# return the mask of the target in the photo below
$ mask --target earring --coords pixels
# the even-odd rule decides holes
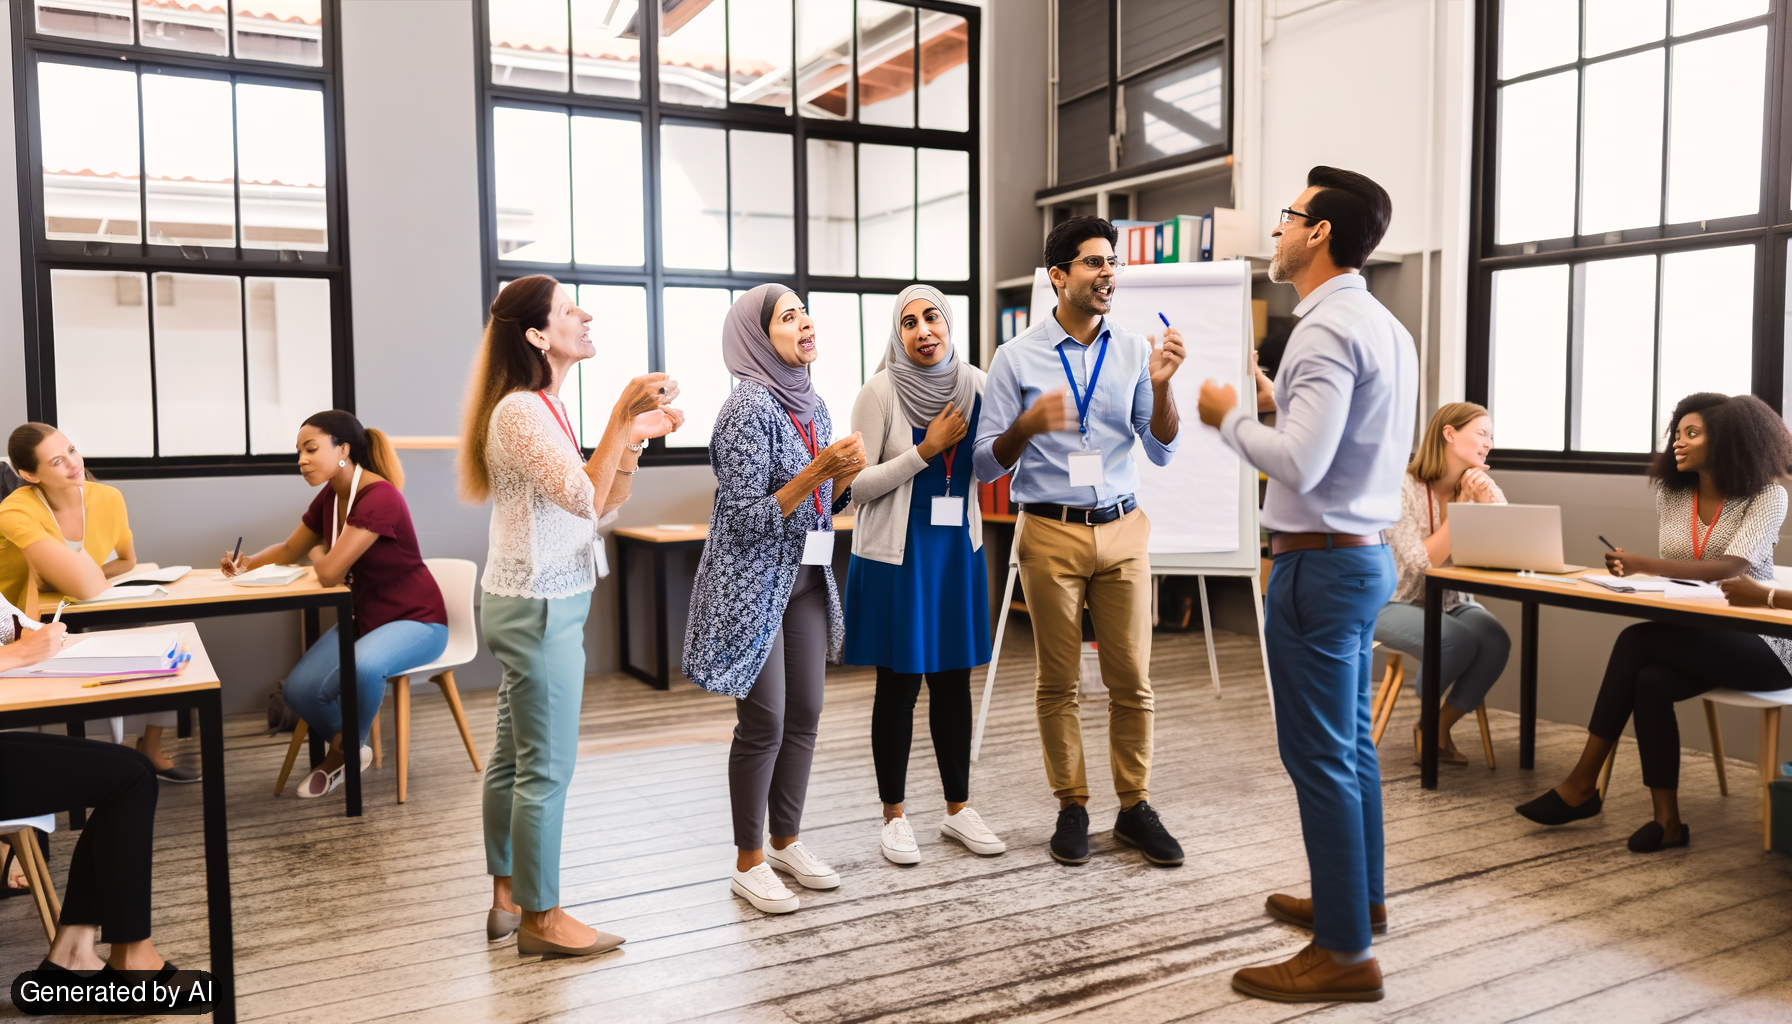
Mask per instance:
[[[344,460],[339,460],[339,468],[345,468],[348,463]]]

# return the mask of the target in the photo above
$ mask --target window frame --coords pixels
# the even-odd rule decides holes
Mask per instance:
[[[1660,364],[1661,257],[1674,253],[1748,244],[1756,247],[1750,391],[1784,414],[1787,330],[1787,246],[1792,235],[1792,25],[1789,0],[1772,0],[1764,14],[1587,58],[1578,45],[1576,60],[1503,80],[1498,77],[1502,0],[1477,0],[1470,201],[1465,399],[1487,406],[1491,390],[1493,275],[1496,271],[1555,265],[1570,266],[1564,445],[1571,444],[1576,433],[1573,266],[1611,258],[1652,255],[1657,257],[1655,361]],[[1583,189],[1580,170],[1584,145],[1584,67],[1641,52],[1746,30],[1759,24],[1767,28],[1761,157],[1760,206],[1755,214],[1699,223],[1655,225],[1618,232],[1620,240],[1608,241],[1609,233],[1496,245],[1500,86],[1575,69],[1580,107],[1576,122],[1575,232],[1579,231]],[[1489,457],[1492,468],[1627,474],[1646,474],[1654,453],[1496,448]],[[1650,400],[1653,411],[1660,380],[1653,379]],[[1662,183],[1664,216],[1669,183],[1664,172]],[[1664,128],[1663,159],[1665,168],[1670,140]],[[1663,86],[1672,94],[1671,62]],[[1667,20],[1671,31],[1674,0],[1668,0]],[[1664,127],[1671,116],[1671,102],[1663,108]]]
[[[52,270],[79,270],[148,274],[145,302],[153,302],[153,276],[159,272],[212,274],[236,278],[243,289],[249,276],[322,279],[329,281],[333,407],[353,412],[355,391],[344,163],[339,0],[322,0],[321,65],[311,66],[142,46],[136,42],[143,22],[133,3],[133,40],[130,44],[97,42],[37,32],[34,0],[20,0],[10,5],[15,129],[19,199],[26,408],[30,420],[57,423],[54,321],[51,293]],[[128,68],[140,76],[147,67],[253,84],[304,83],[318,88],[323,96],[326,251],[241,248],[241,181],[235,184],[236,235],[231,246],[169,246],[149,243],[148,223],[139,216],[139,243],[48,240],[46,234],[37,66],[40,58],[95,67]],[[243,323],[245,379],[245,455],[89,457],[86,465],[108,479],[297,474],[293,454],[253,455],[252,398],[248,384],[247,319]],[[155,316],[148,315],[152,430],[160,431],[159,402],[155,386]],[[147,178],[139,177],[139,203],[146,203]],[[233,49],[235,32],[226,16]],[[141,91],[138,110],[141,148]]]
[[[967,362],[980,365],[981,138],[981,8],[942,0],[895,0],[899,5],[963,16],[967,26],[968,124],[966,131],[860,124],[856,99],[858,36],[855,2],[852,39],[852,121],[803,117],[798,111],[793,89],[792,113],[765,106],[728,102],[724,107],[696,107],[660,101],[658,4],[644,1],[639,8],[646,27],[640,38],[641,91],[639,100],[577,93],[570,82],[565,93],[503,85],[492,82],[489,1],[473,3],[476,72],[483,302],[489,307],[501,281],[544,272],[569,285],[627,285],[647,288],[648,367],[657,372],[666,366],[663,294],[666,287],[749,288],[767,282],[785,283],[806,299],[814,291],[896,295],[916,279],[809,274],[807,139],[961,151],[969,155],[969,276],[961,281],[927,281],[968,300],[958,333]],[[642,127],[644,263],[639,269],[498,259],[494,111],[498,106],[637,117]],[[659,125],[666,124],[773,132],[792,136],[794,271],[789,274],[662,267]],[[643,466],[709,464],[708,447],[668,447],[663,439],[653,439],[642,453]],[[915,46],[915,98],[919,97],[921,46]],[[848,410],[835,410],[837,435]],[[855,147],[855,214],[857,199],[857,152]],[[797,23],[792,4],[793,53]],[[727,218],[731,241],[734,217]]]

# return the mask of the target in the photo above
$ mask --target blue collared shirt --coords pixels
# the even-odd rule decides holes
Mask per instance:
[[[1009,493],[1015,502],[1045,502],[1081,508],[1106,507],[1137,491],[1138,472],[1132,458],[1135,437],[1142,441],[1146,456],[1159,467],[1170,462],[1180,437],[1161,443],[1149,431],[1154,399],[1149,372],[1150,343],[1142,336],[1105,321],[1092,344],[1083,347],[1060,326],[1054,314],[999,348],[989,370],[973,455],[979,478],[991,481],[1014,469]],[[1103,471],[1101,487],[1072,487],[1069,482],[1069,453],[1085,449],[1078,429],[1039,434],[1030,438],[1014,467],[1002,467],[993,453],[993,444],[1040,395],[1069,385],[1059,351],[1069,362],[1079,396],[1087,394],[1087,382],[1107,340],[1108,347],[1088,410],[1087,449],[1101,451]]]

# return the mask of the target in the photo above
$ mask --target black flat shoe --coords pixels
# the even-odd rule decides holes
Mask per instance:
[[[1665,828],[1657,822],[1650,821],[1636,831],[1628,840],[1628,848],[1634,853],[1650,853],[1665,849],[1688,847],[1690,842],[1690,827],[1683,823],[1680,827],[1680,837],[1676,842],[1664,844]]]
[[[1072,865],[1085,864],[1090,858],[1088,835],[1089,818],[1086,809],[1080,804],[1072,803],[1059,810],[1055,831],[1050,842],[1050,854],[1053,859],[1061,863]]]
[[[1515,807],[1517,813],[1536,823],[1548,826],[1556,826],[1597,816],[1602,810],[1602,798],[1595,794],[1578,806],[1570,806],[1555,790],[1551,789],[1532,801]]]
[[[1148,861],[1159,866],[1180,866],[1184,861],[1184,853],[1178,842],[1167,832],[1155,810],[1145,801],[1141,801],[1118,813],[1113,832],[1117,839],[1140,850]]]

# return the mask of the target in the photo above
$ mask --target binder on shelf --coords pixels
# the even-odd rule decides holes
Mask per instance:
[[[1214,219],[1212,213],[1201,217],[1199,253],[1197,258],[1201,261],[1206,262],[1213,260],[1213,231]]]

